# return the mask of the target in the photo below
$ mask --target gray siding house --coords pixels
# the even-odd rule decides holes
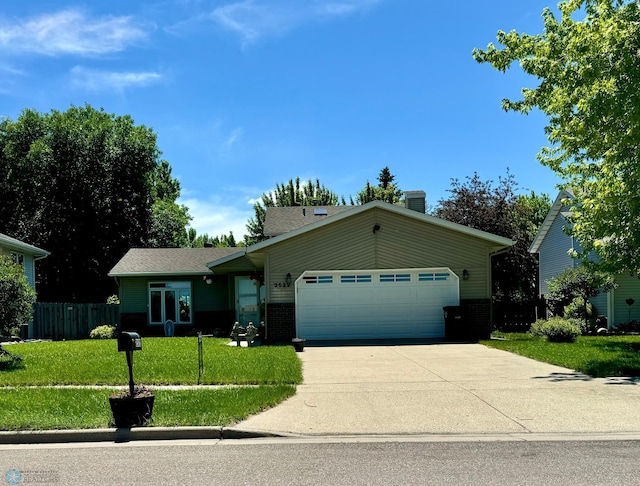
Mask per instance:
[[[561,191],[556,198],[535,239],[530,247],[529,252],[539,255],[539,279],[540,293],[545,296],[548,292],[547,282],[567,269],[578,267],[581,261],[571,258],[570,250],[581,250],[580,243],[568,234],[565,230],[569,224],[567,220],[570,210],[570,201],[575,197],[569,191]],[[606,293],[601,293],[590,300],[596,315],[603,315],[607,317],[608,325],[611,328],[630,320],[640,321],[640,282],[638,278],[626,275],[620,275],[615,277],[617,288]],[[625,301],[631,297],[637,302],[630,308]]]
[[[35,262],[48,256],[50,253],[44,250],[16,239],[4,234],[0,233],[0,255],[5,255],[11,257],[17,263],[22,264],[28,283],[35,289],[36,284],[35,269]]]
[[[264,228],[267,240],[249,247],[186,249],[131,249],[109,274],[119,281],[122,325],[147,334],[161,334],[166,319],[176,322],[176,333],[186,333],[196,329],[226,333],[236,320],[242,324],[264,322],[263,336],[270,341],[284,341],[296,336],[311,340],[423,338],[444,338],[446,329],[443,306],[457,306],[466,314],[457,337],[467,339],[487,338],[491,330],[491,259],[493,254],[511,246],[512,240],[446,221],[424,214],[424,191],[408,193],[406,207],[376,201],[360,206],[267,208]]]

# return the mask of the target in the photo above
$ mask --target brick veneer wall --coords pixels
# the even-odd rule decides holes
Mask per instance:
[[[269,303],[266,307],[266,317],[267,337],[269,342],[288,341],[295,337],[295,303]]]
[[[491,320],[491,299],[461,299],[460,303],[463,311],[465,323],[465,330],[461,338],[467,340],[489,339],[492,329]]]
[[[491,299],[462,299],[460,303],[464,316],[464,326],[463,330],[458,337],[459,340],[472,341],[489,338],[491,333]],[[290,341],[295,335],[295,303],[272,303],[267,305],[266,316],[267,334],[269,342],[286,341]]]

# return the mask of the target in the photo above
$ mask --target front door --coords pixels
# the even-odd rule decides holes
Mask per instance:
[[[236,309],[236,321],[245,328],[250,321],[258,328],[260,320],[259,293],[259,284],[257,280],[254,280],[247,276],[236,276],[235,281]]]

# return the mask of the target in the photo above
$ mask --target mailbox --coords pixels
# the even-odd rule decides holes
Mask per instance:
[[[134,351],[142,349],[141,338],[139,334],[134,332],[121,332],[118,337],[118,352],[127,351]]]

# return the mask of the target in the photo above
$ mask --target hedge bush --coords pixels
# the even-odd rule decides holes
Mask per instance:
[[[116,327],[109,325],[104,325],[94,328],[90,333],[90,339],[111,339],[116,337]]]
[[[533,336],[544,337],[551,342],[575,342],[577,338],[581,333],[581,322],[576,319],[569,319],[558,317],[553,317],[547,320],[539,320],[532,324],[530,332]]]

